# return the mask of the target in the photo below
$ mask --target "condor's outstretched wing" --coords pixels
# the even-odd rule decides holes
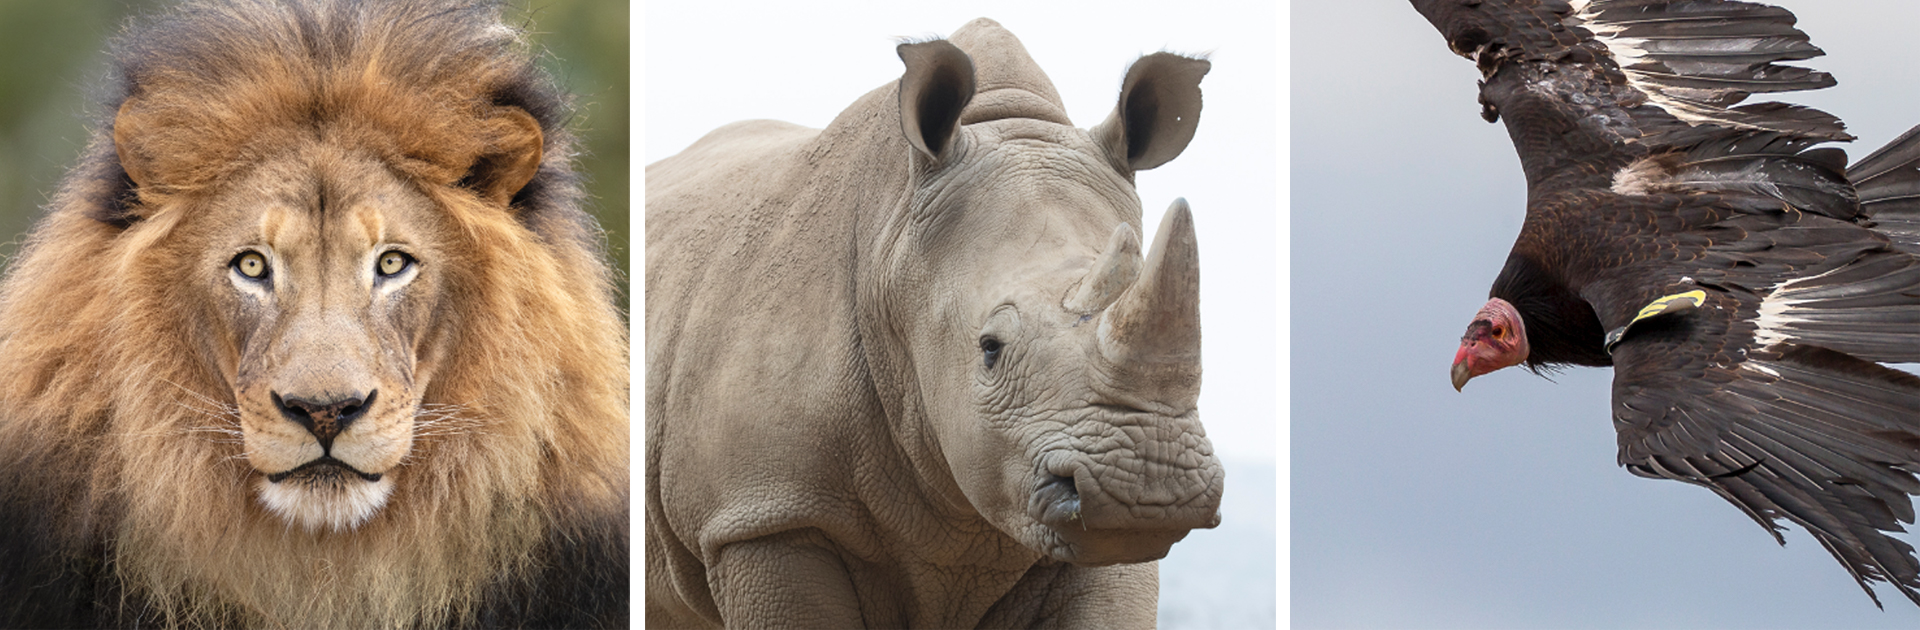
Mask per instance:
[[[1850,139],[1839,120],[1819,110],[1776,103],[1742,104],[1751,94],[1830,87],[1831,76],[1784,63],[1820,56],[1784,9],[1751,3],[1710,0],[1412,0],[1455,50],[1481,68],[1483,117],[1506,122],[1529,183],[1528,220],[1494,292],[1527,293],[1527,283],[1564,287],[1592,310],[1593,326],[1549,326],[1553,330],[1605,330],[1541,343],[1528,321],[1536,363],[1612,364],[1615,369],[1613,416],[1620,441],[1620,463],[1639,475],[1685,481],[1712,489],[1775,534],[1781,518],[1804,526],[1874,596],[1868,581],[1887,581],[1920,605],[1920,567],[1909,545],[1886,534],[1915,521],[1910,496],[1920,490],[1920,379],[1875,363],[1920,361],[1920,174],[1920,143],[1912,133],[1848,171],[1843,152],[1815,144]]]

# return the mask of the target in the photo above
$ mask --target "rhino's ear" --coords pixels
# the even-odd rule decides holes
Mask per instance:
[[[1091,130],[1118,168],[1130,171],[1151,169],[1172,160],[1182,152],[1194,136],[1202,106],[1202,98],[1199,83],[1210,68],[1210,61],[1161,52],[1142,57],[1131,66],[1124,81],[1118,103],[1112,116]]]
[[[908,141],[920,152],[938,161],[947,152],[958,130],[961,113],[975,94],[975,76],[972,60],[947,40],[934,40],[926,42],[900,44],[896,50],[906,66],[899,85],[899,104],[902,130]]]

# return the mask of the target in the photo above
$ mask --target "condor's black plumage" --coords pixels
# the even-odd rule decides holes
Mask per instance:
[[[1727,499],[1778,537],[1780,518],[1804,526],[1874,596],[1868,581],[1886,581],[1920,605],[1920,565],[1909,545],[1886,534],[1915,521],[1910,495],[1920,492],[1920,379],[1878,363],[1920,361],[1920,136],[1912,131],[1849,169],[1842,151],[1817,144],[1852,139],[1837,118],[1814,109],[1777,103],[1742,104],[1751,94],[1822,88],[1836,83],[1828,74],[1787,64],[1821,55],[1781,7],[1718,0],[1412,0],[1454,51],[1477,62],[1484,117],[1505,122],[1529,183],[1527,219],[1510,256],[1455,358],[1454,384],[1505,366],[1611,365],[1615,371],[1613,411],[1621,464],[1636,474],[1700,484]]]

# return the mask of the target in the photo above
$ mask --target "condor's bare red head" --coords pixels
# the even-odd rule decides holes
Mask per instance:
[[[1522,318],[1513,305],[1499,298],[1492,298],[1476,314],[1462,338],[1451,369],[1452,384],[1460,391],[1471,378],[1522,363],[1529,356],[1529,347]]]

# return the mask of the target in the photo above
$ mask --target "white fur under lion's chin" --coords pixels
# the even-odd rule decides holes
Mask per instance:
[[[391,474],[371,482],[345,475],[339,475],[318,479],[300,477],[285,479],[277,483],[264,478],[257,480],[258,495],[263,505],[272,513],[288,522],[309,532],[348,532],[366,522],[384,507],[394,487]]]

